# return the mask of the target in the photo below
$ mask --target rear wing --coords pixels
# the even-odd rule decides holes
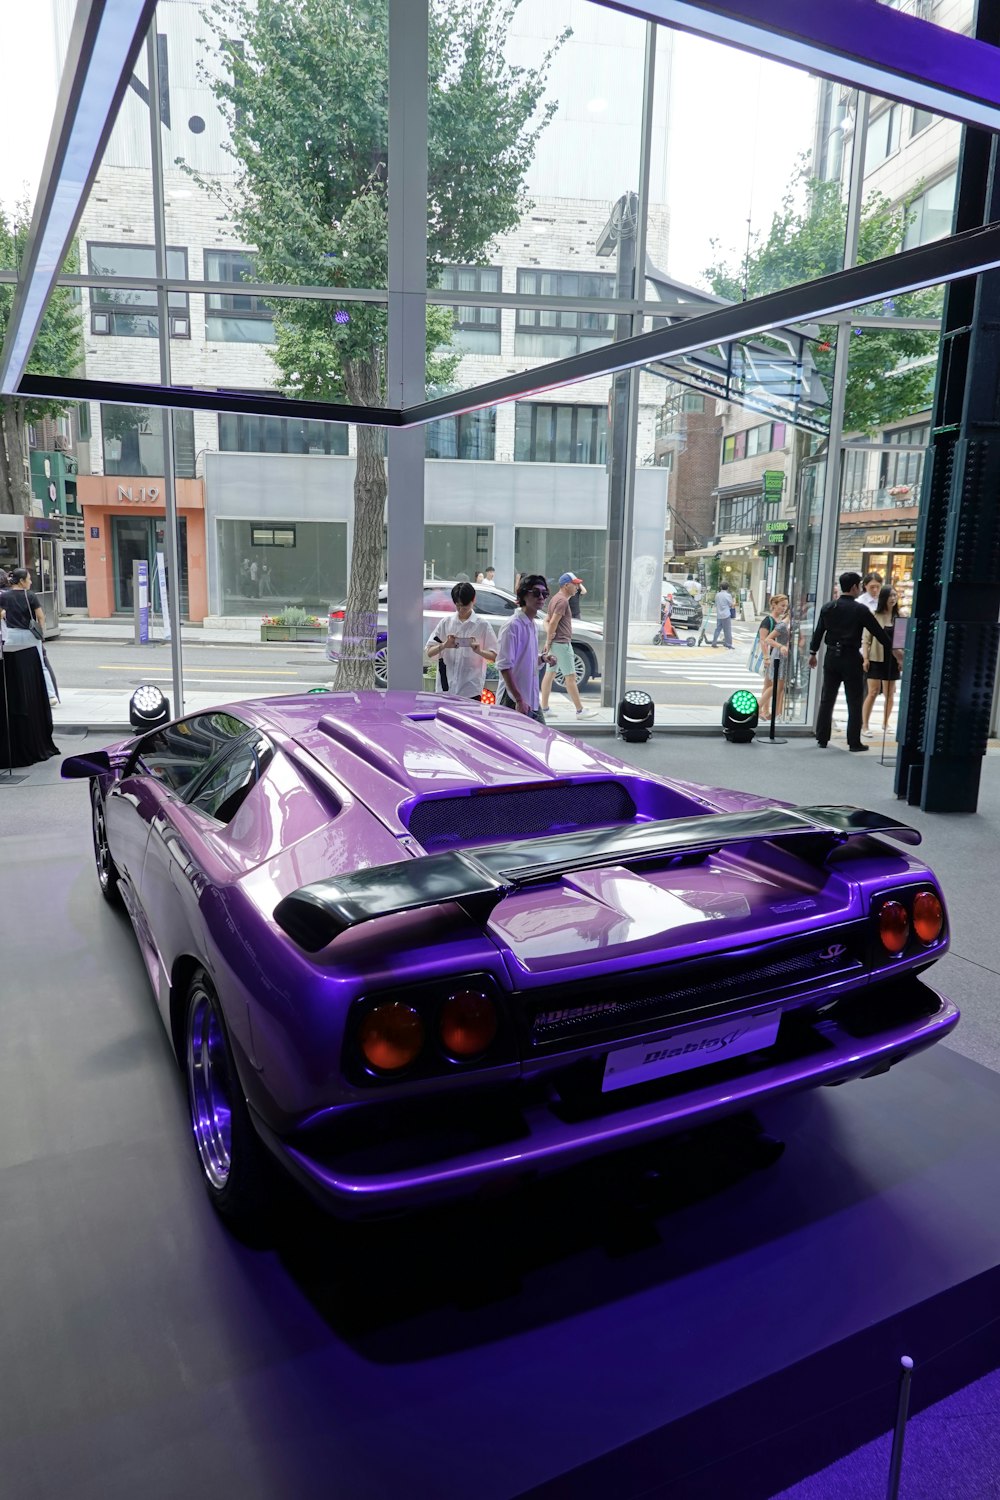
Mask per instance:
[[[879,813],[851,806],[819,806],[700,815],[679,819],[582,830],[543,839],[486,845],[412,858],[308,884],[283,898],[274,909],[275,922],[305,951],[317,952],[344,932],[364,922],[455,901],[477,920],[484,920],[507,894],[527,886],[551,881],[566,873],[616,864],[629,865],[715,851],[725,845],[761,840],[784,840],[805,835],[828,837],[833,843],[870,835],[883,835],[914,846],[922,841],[918,830]]]

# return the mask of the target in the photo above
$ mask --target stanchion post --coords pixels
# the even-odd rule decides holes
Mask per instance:
[[[902,1356],[901,1361],[896,1422],[893,1438],[887,1492],[887,1500],[898,1500],[905,1431],[908,1415],[910,1386],[914,1361],[908,1356]]]
[[[768,745],[783,745],[787,743],[786,739],[775,736],[776,710],[779,684],[781,680],[782,668],[782,657],[776,648],[772,660],[767,663],[767,670],[771,677],[772,693],[771,699],[769,735],[758,743]]]

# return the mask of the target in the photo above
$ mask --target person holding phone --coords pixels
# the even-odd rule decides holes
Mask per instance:
[[[476,590],[468,581],[454,584],[451,593],[456,612],[440,620],[425,645],[427,658],[438,663],[434,690],[452,696],[480,701],[483,690],[487,664],[496,660],[498,645],[496,634],[489,622],[474,614]]]

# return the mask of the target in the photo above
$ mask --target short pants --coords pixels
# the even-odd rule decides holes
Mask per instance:
[[[562,673],[564,677],[576,677],[576,672],[573,648],[571,642],[553,642],[550,648],[550,654],[555,658],[556,670]]]

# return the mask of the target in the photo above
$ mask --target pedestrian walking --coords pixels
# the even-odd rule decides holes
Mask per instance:
[[[540,693],[540,706],[543,712],[547,712],[552,686],[558,671],[562,673],[564,685],[579,718],[583,716],[584,710],[577,683],[575,658],[572,645],[572,616],[570,612],[570,602],[582,586],[582,581],[573,572],[565,572],[560,576],[558,589],[549,601],[546,623],[545,653],[553,662],[543,676]]]
[[[713,638],[709,644],[714,648],[717,647],[720,630],[723,637],[725,649],[733,650],[732,633],[732,619],[734,611],[734,599],[727,586],[723,585],[717,592],[715,598],[716,625]]]
[[[861,604],[873,612],[877,610],[880,591],[883,586],[883,577],[876,572],[867,572],[862,579],[862,588],[858,597]]]
[[[540,707],[538,671],[540,658],[536,619],[539,610],[550,594],[544,575],[524,574],[519,580],[517,592],[518,609],[505,623],[500,633],[496,665],[505,687],[497,701],[500,705],[545,723],[544,715]],[[546,658],[549,665],[554,658]]]
[[[864,753],[869,747],[861,741],[864,679],[861,651],[862,636],[866,631],[891,652],[893,643],[891,634],[858,599],[863,584],[860,574],[850,571],[839,576],[840,597],[823,605],[810,641],[809,669],[816,669],[819,647],[826,640],[822,689],[816,724],[816,738],[820,748],[827,748],[831,734],[833,709],[842,684],[848,707],[847,738],[849,750]]]
[[[893,705],[896,682],[901,678],[902,650],[887,651],[881,642],[866,634],[863,649],[863,662],[867,686],[862,716],[863,722],[862,733],[865,738],[871,737],[870,720],[879,692],[883,693],[883,730],[887,731]],[[897,595],[893,588],[886,586],[880,590],[874,617],[886,630],[893,633],[896,620],[900,617]]]
[[[427,659],[439,661],[435,684],[435,691],[462,698],[470,698],[480,702],[484,686],[487,664],[496,660],[498,645],[496,634],[489,622],[473,614],[477,591],[470,582],[454,584],[451,593],[456,612],[440,620],[425,645]]]

